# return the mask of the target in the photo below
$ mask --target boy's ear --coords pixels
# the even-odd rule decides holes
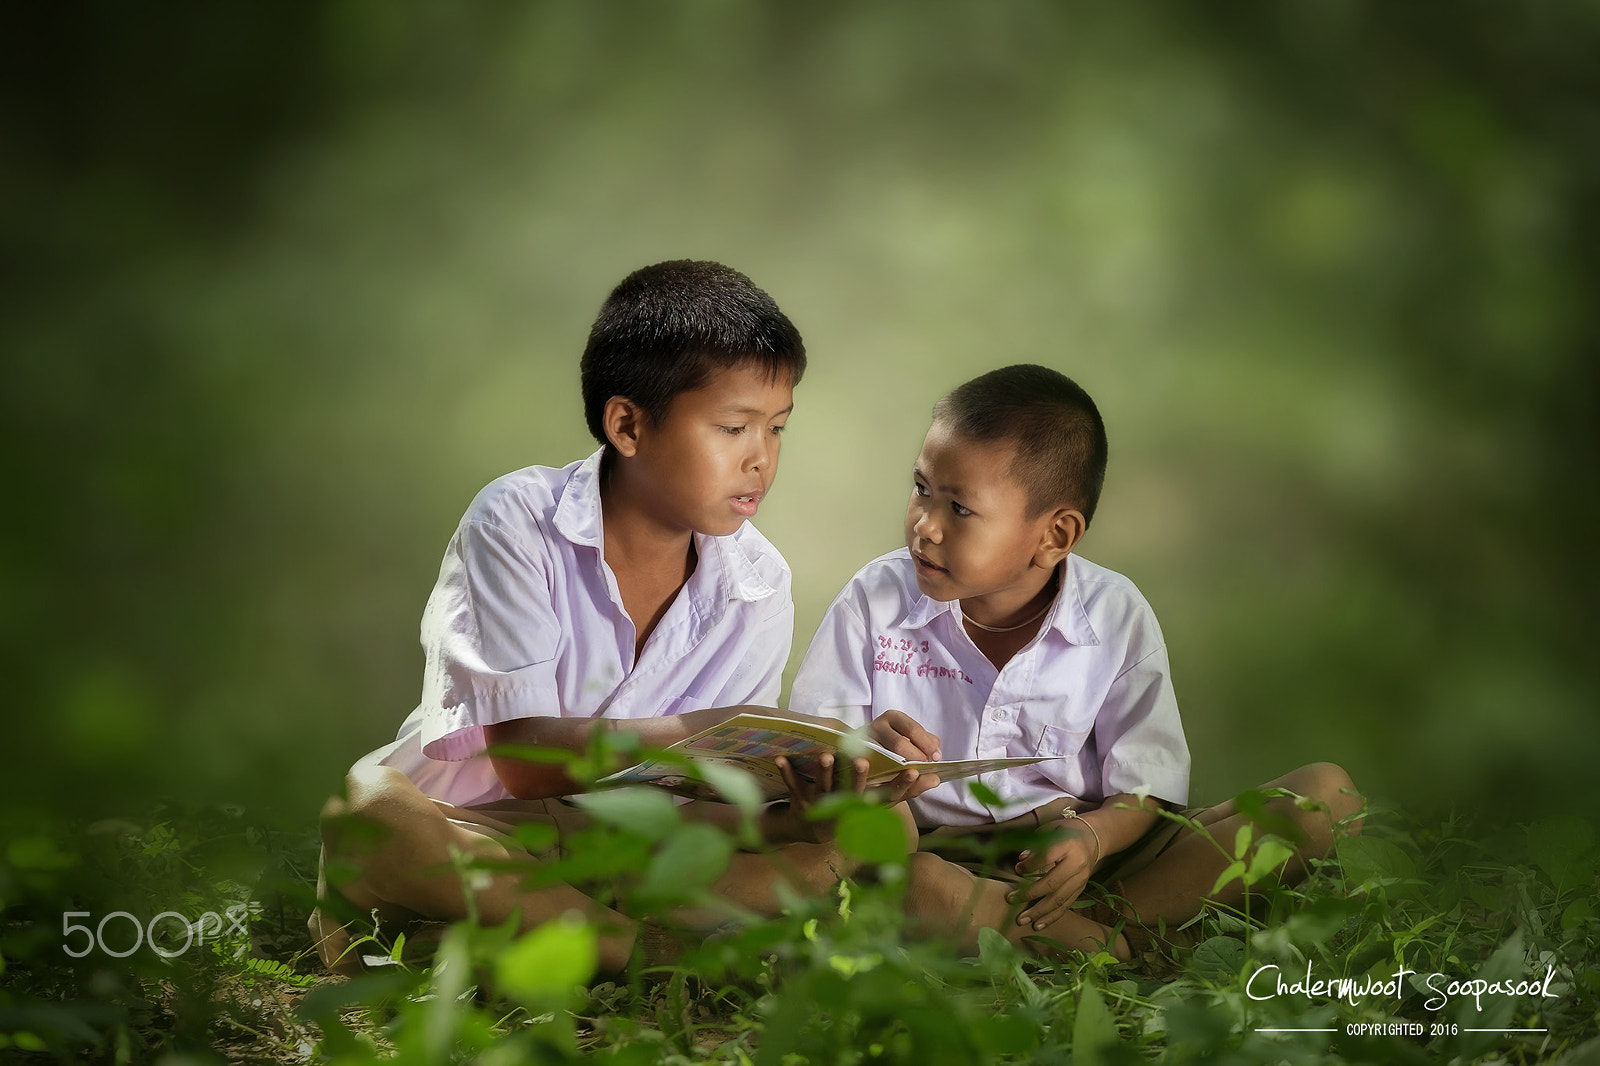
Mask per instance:
[[[610,444],[619,455],[631,458],[638,450],[639,440],[646,418],[643,409],[633,401],[622,396],[613,396],[605,404],[602,415],[602,427]]]
[[[1048,516],[1034,561],[1036,565],[1047,568],[1053,568],[1070,553],[1086,531],[1087,524],[1082,513],[1076,509],[1063,507],[1057,509]]]

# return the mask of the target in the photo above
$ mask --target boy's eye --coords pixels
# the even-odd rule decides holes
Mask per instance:
[[[952,509],[956,515],[964,517],[973,514],[971,510],[958,503],[952,501],[951,505]]]
[[[730,435],[740,435],[744,430],[745,426],[732,426],[724,425],[717,427],[723,432]]]
[[[919,497],[927,497],[929,494],[926,486],[919,482],[914,481],[914,494]]]

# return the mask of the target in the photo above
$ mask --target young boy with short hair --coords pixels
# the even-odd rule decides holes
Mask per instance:
[[[774,481],[783,431],[807,360],[799,333],[768,296],[737,271],[712,262],[674,261],[643,268],[621,282],[601,307],[580,364],[586,423],[601,447],[585,460],[557,469],[535,466],[498,478],[476,496],[451,540],[421,623],[426,664],[422,700],[393,741],[360,760],[348,776],[346,794],[324,809],[325,853],[360,865],[360,876],[331,887],[323,876],[311,929],[325,963],[350,968],[349,935],[327,911],[393,920],[461,918],[470,910],[449,861],[453,853],[532,862],[507,836],[520,822],[539,821],[565,832],[585,824],[583,812],[557,799],[577,789],[558,766],[484,753],[499,744],[583,749],[596,728],[635,730],[644,744],[662,747],[724,720],[747,705],[774,706],[792,637],[791,575],[782,556],[749,523]],[[576,908],[601,924],[601,969],[619,971],[637,946],[641,926],[567,885],[525,891],[516,873],[501,873],[473,901],[481,920],[495,924],[518,912],[524,929]],[[840,858],[795,811],[763,820],[769,839],[802,841],[786,851],[784,868],[815,887],[833,883]],[[719,888],[746,906],[771,906],[774,874],[761,855],[740,855]],[[352,818],[383,829],[375,847],[343,831]]]
[[[1208,839],[1158,814],[1188,800],[1189,756],[1169,673],[1165,643],[1150,606],[1129,580],[1074,553],[1094,515],[1106,467],[1107,437],[1094,402],[1073,381],[1048,368],[1021,364],[984,374],[941,399],[915,465],[905,523],[906,546],[866,565],[835,599],[815,636],[793,686],[791,708],[871,725],[875,737],[911,759],[1046,756],[1038,764],[981,775],[990,795],[980,798],[963,781],[940,784],[909,801],[926,848],[1008,827],[1057,830],[1050,846],[1011,857],[1009,870],[955,864],[926,849],[912,856],[906,906],[913,915],[975,949],[978,928],[998,928],[1017,943],[1035,934],[1083,951],[1105,946],[1125,960],[1197,913],[1228,860]],[[1279,797],[1268,806],[1290,820],[1301,837],[1285,876],[1303,876],[1306,860],[1329,850],[1336,825],[1360,806],[1346,774],[1336,766],[1316,763],[1269,783],[1316,801],[1316,811]],[[1245,817],[1229,803],[1189,815],[1228,843]],[[1116,889],[1112,899],[1073,909],[1091,876]],[[1232,904],[1243,894],[1237,880],[1214,899]]]

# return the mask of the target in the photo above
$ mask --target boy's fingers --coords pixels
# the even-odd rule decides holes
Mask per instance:
[[[866,790],[870,771],[870,763],[864,758],[857,758],[851,763],[854,774],[853,789],[858,794],[864,794]]]
[[[934,760],[940,757],[940,745],[939,738],[906,713],[898,710],[892,710],[885,713],[888,726],[912,748],[912,752],[896,751],[904,757]]]
[[[773,761],[780,771],[780,776],[792,798],[801,798],[801,784],[787,757],[779,756]]]

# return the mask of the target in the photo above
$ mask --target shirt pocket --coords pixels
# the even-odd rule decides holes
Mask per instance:
[[[1089,738],[1090,728],[1072,728],[1068,726],[1056,724],[1044,724],[1041,729],[1034,753],[1043,757],[1075,757],[1084,748]]]

